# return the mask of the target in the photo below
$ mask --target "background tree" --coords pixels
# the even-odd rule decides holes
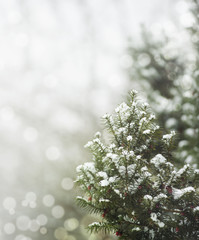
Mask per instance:
[[[135,91],[130,92],[130,99],[127,103],[123,103],[117,107],[112,115],[107,114],[103,117],[106,128],[110,134],[109,141],[105,143],[101,140],[101,133],[96,133],[95,138],[86,145],[90,150],[92,154],[92,162],[88,162],[77,167],[78,176],[77,181],[85,194],[84,197],[77,198],[79,204],[93,213],[100,214],[104,220],[90,224],[88,228],[92,231],[114,231],[117,236],[121,239],[191,239],[193,240],[199,238],[199,195],[197,187],[199,182],[199,170],[195,170],[187,164],[180,169],[176,168],[173,162],[172,153],[175,132],[164,135],[160,132],[159,127],[155,122],[155,117],[149,109],[147,103],[142,103],[137,100]]]
[[[129,71],[130,79],[140,82],[141,89],[143,90],[154,112],[158,115],[158,119],[160,126],[168,130],[175,129],[178,135],[177,140],[175,156],[177,161],[181,164],[185,163],[193,163],[196,167],[199,163],[199,109],[198,105],[199,101],[199,54],[198,50],[199,36],[198,20],[199,10],[199,2],[194,0],[190,2],[190,12],[192,13],[193,25],[187,29],[189,33],[189,42],[185,44],[188,48],[184,49],[181,45],[174,44],[174,39],[171,39],[163,34],[161,40],[155,40],[152,34],[143,29],[142,34],[142,43],[136,46],[130,45],[128,51],[132,57],[133,61],[133,66]]]

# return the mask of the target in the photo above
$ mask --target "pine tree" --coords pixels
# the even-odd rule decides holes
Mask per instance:
[[[187,55],[188,51],[184,52],[184,49],[177,48],[175,43],[175,49],[171,47],[172,43],[171,41],[174,41],[165,36],[160,40],[154,40],[153,36],[144,29],[142,33],[142,37],[143,43],[139,46],[130,46],[128,50],[134,61],[133,68],[129,70],[129,75],[131,79],[141,83],[142,87],[153,110],[158,116],[159,125],[168,131],[175,130],[178,136],[177,138],[175,156],[176,160],[183,166],[184,162],[194,164],[195,168],[199,166],[199,29],[198,25],[199,21],[199,2],[196,0],[189,1],[191,7],[190,11],[191,11],[194,21],[193,25],[187,29],[190,35],[190,43],[186,46],[191,54],[191,59]]]
[[[163,135],[159,127],[156,123],[155,116],[151,111],[147,103],[143,103],[137,99],[137,95],[136,91],[131,91],[129,100],[125,103],[120,104],[115,110],[114,114],[106,114],[103,118],[110,137],[104,142],[99,131],[93,140],[86,145],[90,150],[92,154],[92,161],[83,164],[77,167],[78,176],[76,181],[83,191],[84,195],[77,198],[78,203],[92,213],[101,215],[102,220],[89,225],[88,228],[91,232],[97,232],[102,230],[106,232],[112,231],[121,239],[134,239],[138,240],[149,239],[188,239],[192,240],[199,239],[199,193],[198,189],[199,177],[199,170],[193,169],[188,163],[179,169],[175,166],[172,154],[175,132]]]

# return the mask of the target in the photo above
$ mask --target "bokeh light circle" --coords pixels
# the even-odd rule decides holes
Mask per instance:
[[[74,184],[73,180],[70,178],[65,178],[63,179],[62,180],[61,185],[64,190],[71,190],[73,188]]]
[[[37,232],[39,230],[40,226],[38,221],[36,220],[32,220],[30,223],[29,229],[33,232]]]
[[[76,237],[71,235],[70,234],[67,238],[67,240],[76,240]]]
[[[40,226],[43,226],[47,224],[48,220],[46,216],[42,214],[41,214],[39,215],[38,215],[36,219]]]
[[[56,217],[54,218],[59,219],[63,217],[65,213],[65,211],[63,207],[59,205],[57,205],[52,208],[52,213],[53,217]]]
[[[19,216],[16,221],[16,225],[19,230],[24,231],[28,230],[30,225],[30,221],[31,222],[29,217],[24,215],[25,216]]]
[[[43,198],[43,204],[48,207],[52,207],[54,205],[55,201],[55,199],[52,195],[48,194],[49,195],[45,195]]]
[[[40,229],[40,233],[43,235],[47,234],[47,228],[45,227],[41,227]]]
[[[28,202],[32,202],[36,201],[37,197],[35,193],[33,192],[29,192],[27,193],[26,194],[25,198]]]
[[[79,221],[75,218],[71,218],[67,219],[64,223],[64,227],[65,227],[67,231],[72,231],[76,229],[76,227],[77,229],[79,225]]]
[[[6,223],[4,226],[4,232],[9,235],[14,233],[16,228],[14,227],[16,226],[12,223]]]
[[[31,240],[33,239],[24,235],[20,234],[19,236],[18,234],[15,238],[15,240]]]
[[[15,199],[11,197],[8,197],[4,199],[3,203],[3,207],[7,210],[14,209],[16,206],[16,200]]]
[[[49,160],[54,161],[59,159],[61,154],[60,155],[60,150],[55,146],[49,146],[51,147],[47,148],[46,152],[46,156]]]
[[[58,240],[66,240],[68,235],[66,229],[65,229],[61,227],[60,227],[56,229],[54,233],[55,238]]]

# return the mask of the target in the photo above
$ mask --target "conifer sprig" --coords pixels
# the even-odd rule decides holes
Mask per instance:
[[[147,104],[137,100],[137,92],[133,90],[130,94],[130,100],[118,106],[113,114],[106,114],[104,117],[106,127],[112,136],[111,140],[106,145],[103,141],[100,133],[96,134],[94,139],[86,145],[92,153],[93,160],[77,167],[78,176],[76,182],[82,189],[84,193],[84,197],[78,197],[77,200],[81,206],[87,209],[92,213],[96,213],[101,215],[102,221],[89,225],[88,228],[92,232],[97,232],[101,230],[106,232],[113,231],[121,239],[158,239],[195,239],[199,238],[199,203],[198,182],[199,170],[195,170],[187,164],[182,169],[177,169],[174,164],[171,155],[165,152],[165,148],[169,152],[172,148],[175,132],[160,136],[159,126],[155,123],[155,116],[151,112]],[[157,153],[156,144],[165,146],[157,149],[161,152]]]

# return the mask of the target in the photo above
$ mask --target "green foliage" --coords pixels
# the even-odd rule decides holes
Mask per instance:
[[[184,72],[185,65],[183,56],[179,55],[179,52],[173,49],[171,46],[169,38],[168,38],[163,31],[161,40],[154,39],[153,35],[144,27],[142,27],[141,36],[141,42],[137,45],[130,44],[128,51],[133,60],[133,68],[130,69],[129,72],[130,77],[135,81],[142,80],[141,85],[145,81],[151,85],[146,84],[146,88],[151,86],[151,90],[155,91],[162,96],[168,98],[173,98],[173,88],[175,88],[175,84],[174,79],[178,79],[179,77],[183,76]],[[154,95],[149,93],[148,98],[153,99]]]
[[[138,47],[130,46],[128,50],[133,60],[133,69],[130,69],[129,74],[132,79],[140,82],[146,94],[151,106],[152,112],[146,103],[138,102],[136,90],[130,93],[129,101],[118,106],[113,114],[107,114],[103,117],[105,127],[109,134],[110,140],[103,141],[100,133],[96,134],[95,138],[86,145],[92,153],[92,162],[85,163],[77,168],[78,175],[77,183],[84,192],[84,197],[78,197],[78,203],[92,213],[100,214],[103,221],[88,226],[91,232],[103,231],[107,232],[112,231],[121,239],[134,239],[138,240],[151,239],[167,239],[192,240],[199,239],[199,171],[196,167],[199,162],[199,26],[199,2],[195,0],[190,1],[194,24],[188,29],[191,41],[189,45],[192,57],[187,59],[175,49],[171,47],[169,38],[164,37],[162,41],[152,39],[150,34],[143,30],[142,34],[143,44]],[[158,115],[159,125],[169,133],[164,135],[157,124],[153,112]],[[175,139],[175,130],[178,134]],[[180,163],[180,167],[175,163]]]
[[[198,191],[199,175],[199,170],[195,170],[187,164],[178,170],[174,165],[171,151],[173,144],[175,132],[169,134],[163,135],[155,121],[155,116],[151,112],[147,104],[137,100],[136,91],[131,91],[129,102],[120,104],[115,110],[114,114],[106,114],[103,118],[107,129],[111,137],[109,142],[105,144],[102,140],[99,131],[95,136],[95,138],[86,145],[90,150],[92,154],[92,162],[88,162],[77,167],[78,176],[76,182],[80,186],[84,193],[84,197],[78,197],[77,200],[81,206],[87,209],[91,212],[101,215],[102,221],[98,223],[94,223],[88,226],[91,232],[106,231],[104,232],[114,231],[117,236],[121,239],[187,239],[195,239],[199,238],[199,195]]]
[[[198,25],[199,21],[199,2],[196,0],[190,0],[190,11],[192,14],[194,21],[193,25],[187,29],[190,36],[190,41],[187,45],[185,51],[175,44],[174,41],[163,35],[161,40],[154,40],[154,38],[145,28],[142,32],[142,43],[138,46],[129,46],[128,52],[133,60],[133,68],[129,70],[129,77],[133,80],[132,84],[135,80],[139,82],[146,95],[152,109],[158,117],[158,122],[161,127],[168,131],[175,130],[178,135],[176,143],[176,148],[174,156],[176,160],[181,166],[185,163],[191,163],[197,168],[199,164],[199,29]]]

